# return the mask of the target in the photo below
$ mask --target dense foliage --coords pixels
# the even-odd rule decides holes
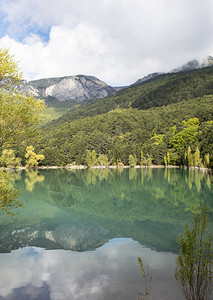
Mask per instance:
[[[31,95],[22,94],[12,89],[12,85],[15,81],[17,83],[21,78],[21,74],[19,71],[18,66],[12,55],[10,55],[8,50],[0,49],[0,156],[0,162],[2,166],[15,166],[20,165],[21,159],[16,156],[20,149],[18,148],[25,147],[34,139],[38,137],[37,125],[40,119],[40,113],[44,106],[43,101],[36,99]],[[8,176],[4,172],[0,172],[0,212],[5,212],[12,215],[11,208],[13,207],[17,207],[18,203],[17,199],[18,195],[17,191],[10,185]]]
[[[207,167],[210,163],[213,149],[213,96],[204,96],[175,104],[147,110],[130,109],[119,109],[92,117],[88,117],[81,119],[66,121],[57,123],[53,122],[43,129],[41,142],[38,148],[45,157],[43,164],[48,165],[61,165],[74,164],[101,165],[99,155],[105,155],[105,161],[113,165],[120,163],[127,165],[138,164],[163,164],[190,165],[187,155],[190,146],[194,161],[197,146],[199,151],[201,165],[205,163]],[[210,158],[208,162],[203,158],[208,155]],[[92,154],[87,154],[89,150]]]

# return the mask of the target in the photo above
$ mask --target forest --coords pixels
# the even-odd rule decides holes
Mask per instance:
[[[42,164],[49,165],[65,165],[74,163],[78,164],[97,165],[104,165],[108,164],[113,165],[146,165],[155,164],[190,165],[199,166],[204,165],[208,167],[212,158],[213,140],[213,96],[204,96],[199,98],[182,101],[176,104],[171,104],[166,106],[144,110],[134,109],[130,108],[126,109],[116,109],[107,113],[63,123],[55,126],[54,121],[43,129],[38,149],[45,157]]]
[[[119,91],[112,96],[84,103],[72,107],[60,117],[50,122],[41,122],[40,132],[35,141],[31,143],[31,157],[29,153],[29,145],[17,143],[12,145],[2,144],[2,151],[0,159],[1,166],[7,166],[7,156],[11,166],[26,165],[30,166],[29,161],[34,156],[35,166],[41,165],[48,166],[56,165],[61,166],[66,166],[83,164],[89,166],[106,166],[110,165],[119,166],[127,165],[131,166],[168,165],[203,167],[211,168],[213,164],[213,67],[202,68],[202,69],[185,72],[162,74],[150,80],[129,87]],[[49,102],[47,107],[54,111],[56,104]],[[66,103],[62,103],[62,107],[70,106]],[[56,106],[59,108],[60,102]],[[48,117],[45,114],[44,119]]]

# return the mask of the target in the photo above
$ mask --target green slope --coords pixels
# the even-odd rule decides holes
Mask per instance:
[[[83,119],[70,120],[61,118],[60,122],[52,122],[43,129],[41,142],[39,148],[45,156],[44,164],[49,165],[66,165],[74,162],[78,163],[86,163],[87,150],[95,150],[97,154],[106,154],[112,165],[119,161],[128,164],[129,160],[129,154],[135,156],[138,164],[140,163],[141,155],[141,149],[144,154],[144,159],[152,158],[153,163],[161,165],[164,161],[164,157],[170,150],[171,163],[176,164],[182,164],[184,159],[185,152],[189,145],[193,153],[198,146],[204,159],[206,153],[213,154],[213,96],[211,95],[176,103],[161,107],[145,110],[131,109],[119,109],[91,117],[87,117]],[[187,123],[182,122],[193,119]]]
[[[177,103],[183,100],[187,100],[213,94],[213,67],[209,67],[201,69],[185,72],[163,74],[156,77],[155,78],[137,85],[133,85],[128,88],[122,90],[110,97],[104,98],[91,103],[84,103],[77,107],[72,108],[60,118],[55,121],[57,124],[66,122],[71,120],[99,115],[119,108],[129,108],[148,109],[154,107],[159,107],[173,103]]]

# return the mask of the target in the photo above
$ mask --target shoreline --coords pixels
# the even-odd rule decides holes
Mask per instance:
[[[32,168],[22,167],[0,167],[0,170],[46,170],[51,169],[49,170],[60,169],[76,170],[91,169],[122,169],[126,168],[131,169],[129,168],[142,169],[148,169],[146,168],[155,169],[159,169],[157,168],[166,169],[185,169],[192,170],[209,171],[210,169],[203,167],[194,167],[180,166],[170,165],[166,166],[162,165],[157,165],[143,166],[145,165],[139,166],[140,165],[132,166],[93,166],[89,167],[84,165],[69,165],[65,166],[40,166]]]

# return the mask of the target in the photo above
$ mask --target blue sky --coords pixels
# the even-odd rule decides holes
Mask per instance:
[[[10,48],[10,53],[15,55],[23,72],[24,78],[28,80],[47,77],[74,75],[79,74],[92,75],[112,85],[123,85],[130,84],[146,75],[155,72],[167,72],[191,60],[196,58],[202,61],[208,55],[213,55],[213,0],[207,0],[103,0],[0,0],[0,48]]]

